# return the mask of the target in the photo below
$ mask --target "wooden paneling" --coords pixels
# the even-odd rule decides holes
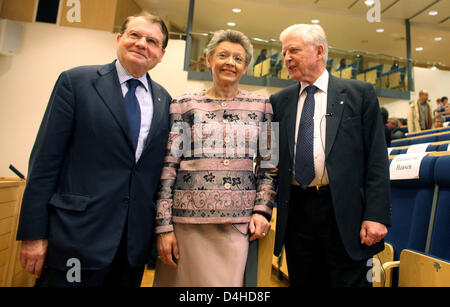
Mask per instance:
[[[0,203],[0,219],[11,217],[14,215],[15,208],[17,201],[12,201],[8,202]]]
[[[4,266],[8,263],[9,259],[9,254],[7,249],[0,251],[0,267]]]
[[[114,32],[119,32],[121,26],[126,17],[134,15],[141,12],[141,8],[136,4],[134,0],[117,0],[116,12],[115,17],[114,28]]]
[[[0,17],[1,18],[19,21],[30,22],[34,21],[37,0],[4,0],[1,8]]]
[[[18,224],[18,220],[23,193],[25,186],[25,181],[15,180],[5,180],[5,178],[0,178],[0,286],[33,286],[35,278],[31,275],[27,273],[21,268],[19,258],[19,252],[20,242],[15,240]]]
[[[69,11],[73,10],[74,6],[68,6],[68,0],[63,0],[61,6],[59,22],[61,26],[67,26],[71,27],[95,29],[100,30],[113,31],[115,22],[117,2],[119,0],[80,0],[80,7],[81,17],[80,22],[68,22],[67,15]]]
[[[10,233],[5,233],[7,234],[0,235],[0,251],[7,249],[9,246],[10,236],[11,238]]]
[[[16,187],[13,186],[13,183],[9,182],[8,182],[2,190],[2,193],[0,193],[0,203],[8,202],[12,201],[16,201],[18,197]]]
[[[11,232],[11,229],[13,220],[12,216],[10,217],[4,218],[0,220],[0,235],[2,235]]]

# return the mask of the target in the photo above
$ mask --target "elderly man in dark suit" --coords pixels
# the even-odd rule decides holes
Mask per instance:
[[[168,40],[168,31],[163,21],[157,16],[143,14],[127,18],[117,38],[117,60],[107,65],[77,67],[62,73],[57,81],[51,96],[31,154],[27,184],[24,194],[17,239],[22,241],[20,259],[22,265],[29,273],[38,275],[37,286],[140,286],[144,268],[150,256],[154,230],[155,205],[154,201],[163,161],[168,136],[170,96],[166,90],[150,78],[147,72],[161,62]]]
[[[274,121],[280,122],[280,152],[275,255],[279,254],[284,243],[291,286],[370,286],[368,259],[383,249],[383,240],[390,222],[390,192],[387,150],[379,104],[374,89],[370,84],[354,80],[346,80],[333,77],[326,72],[327,42],[323,29],[317,25],[294,25],[281,32],[282,49],[291,78],[299,82],[270,97],[274,112]]]

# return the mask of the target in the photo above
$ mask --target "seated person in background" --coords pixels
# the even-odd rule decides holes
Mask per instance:
[[[405,134],[400,127],[400,123],[398,119],[394,118],[389,118],[386,125],[390,129],[391,133],[391,140],[403,138],[405,137]]]
[[[399,64],[398,61],[394,61],[393,65],[391,67],[391,71],[395,70],[399,68]]]
[[[441,99],[444,109],[446,114],[450,114],[450,105],[448,105],[448,97],[444,96]]]
[[[407,127],[407,119],[405,118],[398,118],[399,123],[399,127]]]
[[[438,115],[440,113],[445,111],[445,108],[441,99],[442,98],[438,98],[436,101],[437,107],[434,111],[434,116]]]
[[[442,128],[443,126],[443,124],[445,120],[443,116],[442,115],[439,115],[435,116],[433,124],[433,128]]]
[[[281,60],[275,65],[274,70],[273,77],[278,77],[279,72],[282,70],[283,62],[283,60]]]
[[[389,115],[388,110],[383,107],[381,107],[381,113],[382,119],[384,126],[385,135],[386,143],[387,147],[390,147],[391,143],[391,131],[389,127],[387,126]]]
[[[258,56],[256,60],[255,61],[254,66],[255,66],[260,63],[267,59],[267,49],[262,49],[260,54]]]

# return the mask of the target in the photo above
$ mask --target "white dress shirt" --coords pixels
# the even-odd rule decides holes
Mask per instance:
[[[141,124],[139,137],[135,154],[136,160],[137,162],[142,153],[144,146],[146,140],[150,129],[153,115],[153,101],[146,74],[137,79],[142,82],[142,86],[137,86],[135,94],[139,103],[141,114]],[[117,59],[116,65],[119,81],[121,85],[122,92],[124,97],[128,91],[127,80],[134,78],[121,64]]]
[[[314,119],[314,139],[313,143],[314,163],[315,177],[312,181],[309,186],[321,186],[328,185],[329,183],[328,177],[325,165],[325,151],[326,129],[327,94],[329,78],[329,74],[326,69],[319,78],[313,83],[318,89],[314,95],[315,102]],[[297,115],[296,119],[295,132],[294,161],[292,184],[299,185],[295,179],[295,164],[296,146],[298,134],[298,129],[300,122],[303,106],[307,95],[306,88],[309,84],[301,82],[301,86],[297,110]]]

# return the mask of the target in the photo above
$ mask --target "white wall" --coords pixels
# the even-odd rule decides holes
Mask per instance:
[[[65,27],[43,23],[23,23],[22,45],[19,54],[12,56],[0,56],[0,176],[15,176],[8,168],[11,163],[23,173],[27,175],[28,160],[39,126],[56,79],[62,71],[79,65],[104,64],[112,62],[115,58],[116,34],[103,31]],[[162,62],[151,73],[152,78],[164,86],[170,92],[173,97],[189,92],[196,91],[210,86],[211,82],[187,81],[187,72],[183,71],[185,42],[178,40],[170,40]],[[247,90],[265,95],[269,95],[279,90],[278,88],[265,88],[243,85],[242,88]]]

